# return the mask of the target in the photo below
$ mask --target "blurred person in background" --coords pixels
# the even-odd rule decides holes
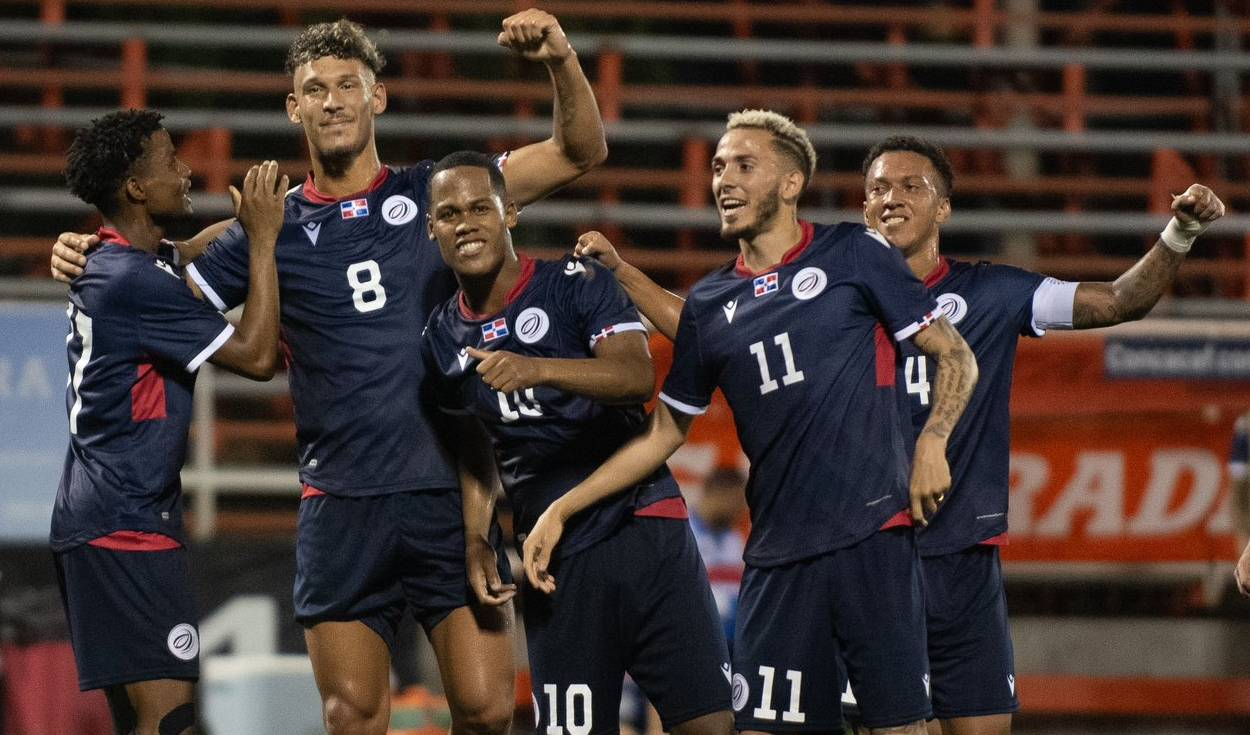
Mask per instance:
[[[196,371],[206,361],[258,381],[273,376],[277,357],[279,303],[274,251],[283,216],[283,201],[288,182],[272,161],[251,168],[240,191],[230,187],[238,218],[251,243],[244,266],[249,290],[239,328],[189,290],[163,239],[167,224],[191,214],[190,169],[179,160],[158,112],[132,109],[107,115],[78,131],[67,155],[66,178],[72,192],[103,215],[99,248],[69,290],[68,380],[66,399],[70,439],[52,516],[50,540],[82,690],[104,689],[118,735],[184,735],[194,728],[193,684],[199,677],[198,619],[182,522],[180,472],[186,453]]]
[[[432,642],[453,716],[453,735],[502,735],[511,723],[515,683],[511,605],[481,609],[467,586],[461,497],[455,468],[432,422],[432,406],[418,398],[424,376],[418,331],[433,308],[454,293],[455,281],[429,237],[425,209],[432,160],[405,167],[384,166],[378,156],[374,122],[387,108],[387,89],[377,77],[386,61],[359,25],[345,19],[306,27],[289,48],[285,65],[294,85],[285,102],[288,119],[303,129],[312,168],[306,182],[289,193],[277,264],[284,296],[281,316],[296,424],[302,494],[297,532],[296,617],[302,626],[322,701],[325,729],[333,735],[381,735],[390,721],[389,667],[396,626],[406,608],[414,612]],[[594,96],[576,54],[554,16],[532,8],[504,19],[497,43],[547,67],[555,95],[552,137],[500,156],[498,163],[519,206],[535,202],[605,159],[607,146]],[[178,245],[194,289],[222,311],[241,303],[246,294],[247,233],[227,220]],[[75,277],[83,261],[77,253],[92,241],[64,234],[54,250],[53,273]]]
[[[1234,569],[1234,576],[1239,592],[1250,597],[1250,476],[1247,472],[1247,464],[1250,460],[1250,413],[1244,413],[1236,420],[1227,463],[1227,472],[1230,483],[1231,506],[1238,547],[1244,549],[1240,558]]]

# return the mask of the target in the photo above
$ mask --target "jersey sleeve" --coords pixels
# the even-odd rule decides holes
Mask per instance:
[[[611,273],[603,266],[589,259],[576,260],[569,258],[566,262],[565,277],[573,280],[573,286],[569,291],[567,307],[579,316],[583,334],[592,350],[604,339],[612,335],[631,331],[646,332],[646,328],[634,305]],[[573,268],[579,265],[585,270]],[[571,269],[575,272],[569,275]]]
[[[674,349],[672,364],[658,398],[674,409],[689,415],[700,415],[705,413],[711,402],[711,398],[716,386],[711,369],[704,357],[697,321],[691,299],[682,308]]]
[[[939,315],[936,301],[923,284],[913,273],[901,253],[878,234],[865,229],[854,235],[857,255],[856,277],[873,309],[897,342],[907,339],[926,327]]]
[[[234,329],[219,311],[196,297],[183,280],[171,269],[167,270],[155,263],[139,269],[129,278],[128,291],[132,312],[139,323],[140,346],[149,354],[162,357],[180,364],[189,372],[193,372],[216,352],[233,335]]]
[[[1029,302],[1029,317],[1021,324],[1021,331],[1024,335],[1041,337],[1047,329],[1072,329],[1075,296],[1079,283],[1064,281],[1047,277],[1036,276],[1037,281]]]
[[[236,221],[214,240],[209,245],[201,256],[187,266],[187,272],[199,287],[208,301],[219,310],[226,311],[245,302],[249,276],[249,242],[241,224]]]

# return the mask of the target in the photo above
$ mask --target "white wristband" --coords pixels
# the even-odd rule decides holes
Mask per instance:
[[[1188,252],[1199,235],[1206,230],[1207,224],[1199,221],[1183,223],[1174,216],[1161,233],[1159,239],[1168,247],[1177,253],[1184,254]]]

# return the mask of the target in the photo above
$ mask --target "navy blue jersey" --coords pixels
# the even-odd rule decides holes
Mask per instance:
[[[285,221],[275,250],[281,299],[281,335],[287,349],[291,392],[294,401],[301,480],[327,493],[358,496],[458,486],[457,476],[430,423],[430,408],[417,400],[425,369],[419,357],[419,332],[433,308],[454,293],[455,279],[442,261],[437,244],[429,239],[425,211],[430,161],[408,168],[384,168],[369,190],[338,201],[318,193],[310,179],[286,197]],[[237,222],[187,269],[217,308],[233,307],[244,300],[247,286],[248,242]]]
[[[475,371],[476,362],[467,356],[466,345],[486,350],[503,350],[538,358],[592,359],[597,342],[614,333],[645,330],[638,313],[610,272],[595,261],[566,257],[559,261],[537,261],[522,256],[522,275],[501,313],[488,316],[472,315],[458,295],[432,313],[425,334],[425,351],[440,406],[447,412],[468,412],[478,417],[490,433],[503,484],[514,510],[517,534],[526,533],[552,502],[583,480],[646,424],[642,406],[608,406],[586,397],[543,386],[505,394],[488,387]],[[665,466],[632,490],[615,495],[576,515],[568,525],[557,553],[566,556],[586,548],[613,531],[632,510],[681,494]]]
[[[803,222],[804,238],[773,270],[754,275],[738,263],[721,267],[696,283],[681,314],[672,368],[660,397],[670,406],[689,415],[704,412],[718,386],[732,409],[741,444],[752,465],[746,493],[753,524],[744,559],[753,566],[774,566],[844,547],[867,537],[908,506],[908,464],[901,402],[895,389],[896,341],[909,337],[934,319],[935,302],[907,267],[903,257],[876,234],[850,222],[828,227]]]
[[[1033,324],[1033,296],[1045,277],[1013,267],[982,262],[976,264],[943,259],[935,272],[926,281],[944,313],[973,350],[979,367],[979,381],[964,413],[950,437],[947,452],[952,478],[951,492],[927,528],[918,534],[918,545],[923,555],[947,554],[1002,534],[1007,530],[1010,433],[1010,394],[1018,336],[1041,336],[1042,330]],[[898,380],[910,402],[914,436],[920,432],[929,416],[937,367],[912,345],[904,345]]]
[[[1247,463],[1250,458],[1250,412],[1237,417],[1234,427],[1234,432],[1227,461],[1228,473],[1231,480],[1239,481],[1246,476]]]
[[[69,376],[66,395],[70,439],[52,518],[50,542],[58,552],[120,530],[158,533],[182,541],[179,471],[185,458],[195,372],[234,332],[219,311],[195,297],[178,268],[168,261],[129,246],[115,230],[102,229],[102,244],[89,260],[84,273],[72,282],[69,294],[70,331],[67,341]]]

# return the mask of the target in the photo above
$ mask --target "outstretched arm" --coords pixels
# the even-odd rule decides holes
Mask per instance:
[[[553,133],[551,138],[513,151],[503,169],[509,193],[520,206],[536,201],[574,180],[607,158],[607,147],[602,122],[592,89],[574,51],[555,17],[543,11],[532,8],[504,19],[498,43],[517,52],[527,59],[545,63],[554,87]]]
[[[575,255],[582,257],[594,257],[611,271],[642,314],[647,317],[663,335],[671,341],[675,341],[681,312],[685,302],[683,298],[661,287],[639,269],[622,260],[611,242],[601,232],[591,231],[580,236],[574,250]]]
[[[914,522],[927,526],[927,518],[937,510],[951,484],[950,470],[946,457],[946,450],[950,435],[969,402],[978,378],[978,369],[975,357],[968,345],[946,318],[942,317],[912,338],[916,346],[937,362],[937,375],[932,408],[928,419],[916,441],[911,482],[911,514]]]
[[[541,385],[547,386],[609,404],[638,404],[650,399],[654,388],[654,368],[648,351],[645,332],[633,331],[608,336],[597,343],[594,357],[577,359],[531,357],[505,351],[487,351],[468,346],[467,351],[470,357],[480,361],[475,370],[491,388],[505,393]]]
[[[1224,215],[1224,205],[1210,189],[1195,183],[1172,201],[1173,218],[1150,251],[1114,282],[1082,282],[1077,287],[1073,303],[1072,328],[1079,329],[1104,327],[1143,318],[1157,302],[1174,278],[1194,240],[1214,221]]]
[[[516,594],[516,585],[503,583],[498,573],[497,552],[491,543],[490,536],[499,484],[497,471],[489,437],[479,420],[471,416],[454,416],[454,429],[459,476],[463,501],[462,508],[465,534],[466,560],[470,586],[481,603],[493,606],[504,604]]]
[[[555,591],[555,581],[548,570],[553,551],[562,535],[564,526],[569,518],[596,503],[642,481],[657,469],[683,444],[695,417],[671,409],[666,403],[659,402],[652,413],[646,431],[624,445],[593,473],[550,505],[537,521],[524,541],[523,552],[525,573],[531,585],[547,594]]]

